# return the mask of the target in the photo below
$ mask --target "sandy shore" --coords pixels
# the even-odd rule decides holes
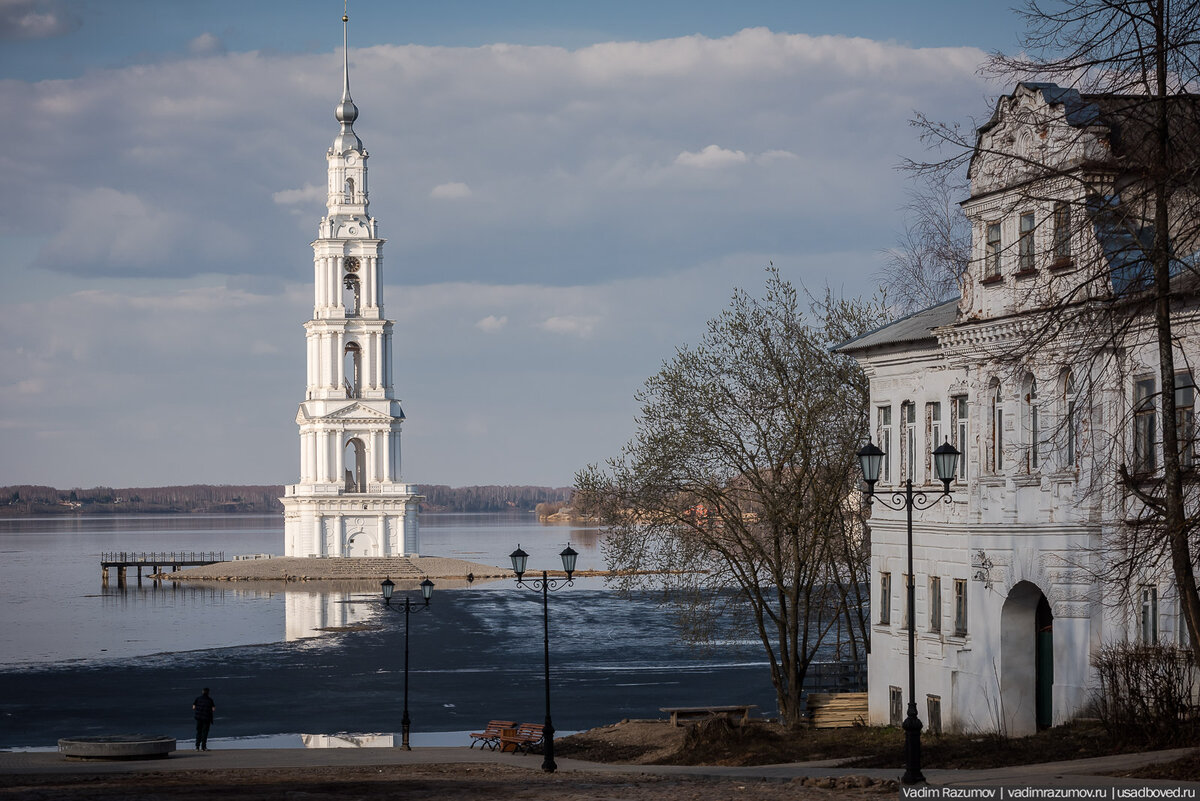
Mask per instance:
[[[424,578],[466,582],[481,580],[512,579],[516,575],[509,569],[462,559],[432,556],[407,557],[278,557],[229,561],[157,574],[152,578],[173,581],[381,581],[387,577],[397,582],[420,581]],[[574,578],[611,575],[611,571],[575,571]],[[549,576],[560,577],[566,575],[561,571],[548,571]],[[534,571],[526,574],[526,578],[534,578]]]
[[[413,557],[312,558],[300,557],[280,557],[222,562],[160,574],[155,577],[173,581],[274,581],[382,580],[389,577],[397,581],[431,579],[496,579],[513,577],[511,570],[468,560],[431,556]]]

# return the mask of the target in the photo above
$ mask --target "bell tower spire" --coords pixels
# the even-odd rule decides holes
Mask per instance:
[[[285,554],[291,556],[394,556],[419,553],[418,510],[421,497],[416,486],[402,482],[400,437],[404,414],[394,392],[392,368],[392,321],[384,319],[382,283],[384,239],[379,237],[376,220],[368,214],[367,153],[353,126],[360,113],[350,96],[348,50],[348,13],[343,14],[343,92],[334,114],[341,128],[326,154],[328,183],[327,214],[319,222],[317,238],[311,243],[314,255],[314,304],[312,318],[305,324],[307,348],[307,378],[305,396],[295,420],[300,428],[300,482],[285,489]]]

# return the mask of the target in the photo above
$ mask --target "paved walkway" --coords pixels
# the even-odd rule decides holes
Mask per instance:
[[[0,774],[83,774],[267,768],[293,768],[327,766],[374,766],[412,764],[450,764],[495,763],[540,770],[540,755],[517,755],[457,747],[430,747],[404,751],[398,748],[264,749],[236,749],[202,752],[178,750],[167,759],[113,762],[81,762],[44,752],[0,752]],[[1194,749],[1116,755],[1073,761],[980,770],[925,770],[926,779],[933,785],[964,786],[1180,787],[1180,782],[1116,778],[1098,775],[1102,772],[1126,770],[1180,758]],[[560,772],[680,775],[755,778],[786,780],[802,777],[865,775],[874,778],[899,778],[900,770],[860,769],[837,767],[839,760],[750,767],[651,766],[595,763],[565,758],[557,760]],[[1200,776],[1181,785],[1200,790]]]

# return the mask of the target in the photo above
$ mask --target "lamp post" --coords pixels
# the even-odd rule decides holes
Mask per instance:
[[[549,579],[547,571],[543,570],[540,579],[534,579],[528,582],[523,580],[523,575],[526,571],[528,556],[519,546],[510,556],[518,586],[541,592],[543,596],[544,648],[545,700],[545,720],[543,730],[543,743],[544,759],[542,765],[543,771],[550,773],[556,771],[557,766],[554,760],[554,730],[551,717],[550,694],[550,665],[548,613],[548,592],[573,584],[572,574],[575,570],[578,553],[568,544],[560,554],[564,571],[566,575],[565,579]]]
[[[902,777],[902,783],[913,784],[925,781],[921,768],[921,745],[920,736],[922,724],[918,716],[915,688],[915,593],[913,561],[913,509],[927,509],[938,501],[951,502],[950,485],[954,478],[960,452],[946,441],[933,451],[936,476],[943,484],[943,492],[931,495],[922,490],[914,491],[911,477],[905,481],[903,492],[894,490],[890,495],[876,496],[874,491],[885,452],[869,441],[857,454],[867,488],[868,503],[878,500],[885,506],[896,511],[903,509],[907,512],[907,596],[909,699],[906,718],[903,723],[905,735],[905,772]]]
[[[404,702],[402,718],[402,742],[401,746],[403,750],[412,750],[409,743],[410,721],[408,702],[409,656],[409,618],[411,612],[418,612],[428,609],[434,584],[427,577],[419,585],[424,602],[422,606],[413,607],[407,594],[405,595],[403,611],[405,618],[404,647]],[[386,608],[399,612],[399,608],[391,605],[395,584],[389,577],[381,584],[382,594]]]

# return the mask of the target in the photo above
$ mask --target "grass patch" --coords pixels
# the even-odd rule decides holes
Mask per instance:
[[[903,768],[903,731],[894,727],[866,727],[794,731],[770,722],[754,721],[744,724],[717,717],[679,729],[664,721],[626,721],[564,738],[556,746],[558,754],[592,761],[645,764],[714,765],[753,765],[830,760],[839,760],[845,767]],[[1003,738],[992,735],[926,734],[922,737],[922,766],[927,768],[978,769],[1071,760],[1144,750],[1133,745],[1116,746],[1097,722],[1081,721],[1043,731],[1029,737]]]

